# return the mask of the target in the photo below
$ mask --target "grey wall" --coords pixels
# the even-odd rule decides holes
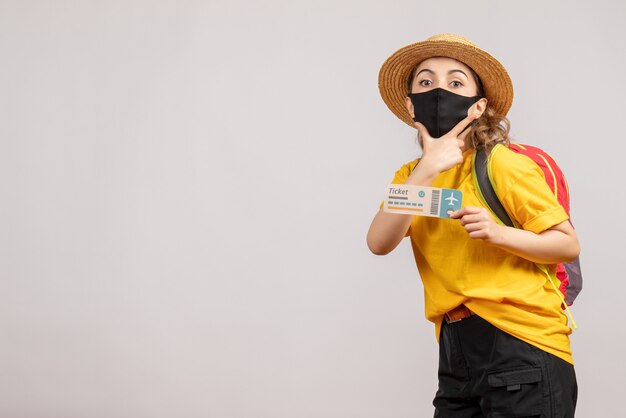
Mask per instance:
[[[580,386],[579,417],[617,416],[624,372],[624,223],[620,214],[626,202],[623,190],[624,129],[626,6],[618,1],[497,2],[339,1],[20,1],[0,0],[0,417],[55,417],[394,418],[431,416],[436,380],[436,344],[432,325],[423,318],[422,288],[407,239],[390,255],[380,258],[368,252],[364,237],[395,169],[419,155],[414,131],[395,118],[380,99],[376,80],[381,63],[396,49],[436,33],[455,32],[468,37],[502,61],[514,80],[515,98],[509,117],[516,140],[542,146],[556,157],[567,174],[572,194],[572,213],[583,248],[585,288],[573,310],[579,329],[571,336]]]

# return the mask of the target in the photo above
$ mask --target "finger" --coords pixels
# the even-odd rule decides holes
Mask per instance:
[[[455,126],[447,135],[454,136],[458,136],[471,122],[477,118],[477,114],[473,113],[462,120],[456,125]]]
[[[477,230],[479,231],[474,231],[469,233],[469,237],[473,239],[484,239],[488,236],[486,232],[482,230]]]
[[[458,219],[463,217],[466,213],[464,210],[466,208],[462,208],[456,211],[450,212],[449,216],[453,219]]]
[[[424,125],[419,122],[414,122],[414,125],[419,132],[422,141],[427,142],[426,139],[432,139],[432,138],[427,129]]]
[[[460,218],[466,215],[475,214],[481,213],[480,212],[484,209],[480,207],[470,206],[466,206],[456,211],[451,213],[450,216],[456,218]]]
[[[480,213],[483,209],[484,208],[473,206],[466,206],[459,210],[460,213],[461,211],[462,215],[465,215],[476,214]]]
[[[473,223],[469,223],[464,225],[465,230],[469,233],[486,229],[486,224],[483,222],[477,222]]]
[[[472,214],[470,215],[466,215],[461,218],[461,224],[465,226],[466,225],[483,221],[484,220],[481,214]]]
[[[456,219],[461,218],[466,215],[476,213],[474,210],[476,206],[465,206],[460,209],[450,213],[450,217]]]

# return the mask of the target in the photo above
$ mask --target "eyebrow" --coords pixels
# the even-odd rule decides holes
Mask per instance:
[[[448,71],[448,74],[451,74],[455,72],[459,72],[463,74],[465,77],[469,79],[469,78],[466,73],[459,69],[455,69]],[[415,77],[417,77],[420,73],[424,72],[428,72],[432,74],[435,74],[432,70],[428,69],[423,69],[417,73]]]

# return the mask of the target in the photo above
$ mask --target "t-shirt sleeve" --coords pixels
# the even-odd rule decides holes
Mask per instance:
[[[528,157],[514,153],[507,149],[497,153],[505,158],[496,158],[492,164],[492,174],[497,187],[497,194],[506,210],[518,223],[523,229],[538,233],[542,232],[570,218],[546,182],[542,170]]]
[[[392,180],[390,184],[404,184],[406,180],[414,168],[418,161],[419,160],[417,160],[410,162],[403,165],[396,171]],[[411,230],[410,225],[405,234],[405,237],[409,236]],[[384,202],[384,198],[380,204],[379,208],[383,209]]]

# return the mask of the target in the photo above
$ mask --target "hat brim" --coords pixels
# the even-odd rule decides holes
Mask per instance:
[[[513,96],[513,87],[512,82],[504,66],[492,56],[478,47],[458,42],[442,40],[429,40],[408,45],[393,53],[384,63],[379,71],[378,86],[384,102],[395,115],[410,126],[414,127],[413,122],[405,106],[405,100],[408,96],[407,81],[410,74],[417,64],[426,59],[437,56],[450,57],[463,63],[475,71],[483,84],[484,94],[488,101],[488,105],[502,117],[506,116],[512,104]]]

